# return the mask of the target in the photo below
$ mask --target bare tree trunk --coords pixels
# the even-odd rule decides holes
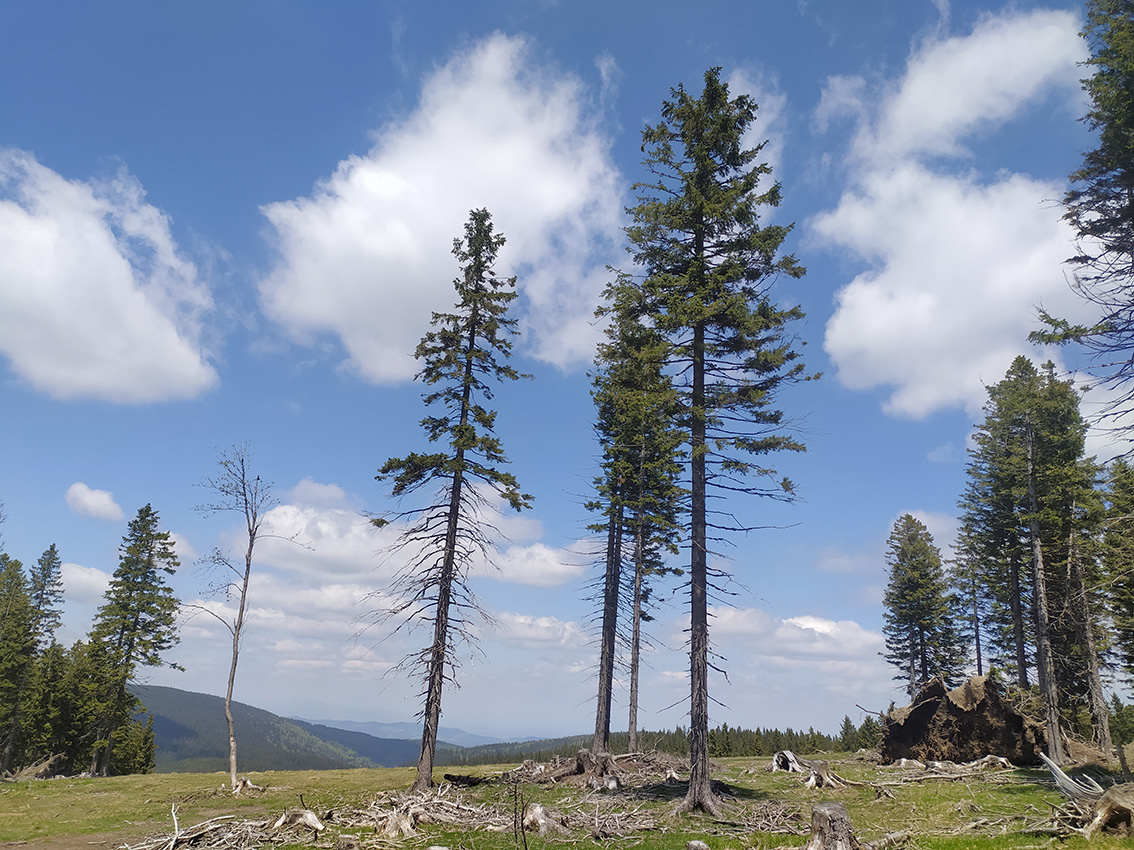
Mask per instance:
[[[1095,739],[1101,750],[1109,756],[1114,748],[1109,723],[1109,711],[1102,685],[1092,617],[1073,525],[1069,543],[1068,571],[1072,598],[1075,609],[1075,619],[1080,641],[1086,652],[1089,702],[1094,723]]]
[[[237,776],[237,746],[231,705],[238,662],[248,588],[252,563],[252,553],[255,537],[251,533],[246,553],[246,565],[240,595],[237,617],[232,630],[232,654],[224,706],[229,738],[230,790],[237,794],[239,790]]]
[[[1030,414],[1026,420],[1027,480],[1030,518],[1029,529],[1033,552],[1033,589],[1036,635],[1037,671],[1041,693],[1044,699],[1048,755],[1057,764],[1063,764],[1065,757],[1059,722],[1059,697],[1050,644],[1050,621],[1046,587],[1046,581],[1038,515],[1039,508],[1035,476],[1034,432]]]
[[[681,808],[688,811],[701,810],[716,814],[719,808],[711,787],[708,747],[709,706],[708,691],[707,538],[706,511],[706,450],[704,325],[699,323],[695,325],[692,349],[691,450],[691,526],[690,613],[690,777],[687,793]]]
[[[415,792],[427,790],[433,787],[432,777],[441,709],[441,700],[447,659],[449,618],[454,571],[457,531],[462,484],[462,477],[458,472],[454,477],[449,512],[445,551],[439,584],[434,626],[434,639],[431,647],[427,679],[422,738],[416,777],[411,789]]]
[[[978,605],[975,571],[975,566],[970,576],[972,587],[973,627],[974,640],[976,657],[976,667],[978,676],[983,676],[983,670],[980,626],[979,603]]]
[[[1014,546],[1008,555],[1009,565],[1009,598],[1010,608],[1013,624],[1013,638],[1015,646],[1017,670],[1017,682],[1019,687],[1026,690],[1029,686],[1023,609],[1022,602],[1022,591],[1020,577],[1020,568]]]
[[[611,487],[611,501],[606,552],[606,565],[604,586],[597,701],[594,732],[591,750],[596,759],[601,754],[609,751],[614,664],[621,571],[621,541],[622,509],[615,504],[621,495],[618,487]]]
[[[632,631],[630,653],[629,715],[628,722],[628,752],[638,752],[637,733],[637,720],[639,677],[642,596],[643,546],[643,521],[639,511],[635,545],[635,567],[633,589]]]

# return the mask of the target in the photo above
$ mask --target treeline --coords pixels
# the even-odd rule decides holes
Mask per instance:
[[[1107,753],[1114,743],[1104,682],[1109,676],[1134,676],[1134,467],[1124,458],[1103,466],[1085,452],[1086,421],[1080,411],[1080,394],[1071,380],[1059,378],[1050,362],[1038,368],[1025,357],[1017,357],[1002,381],[988,388],[988,400],[970,448],[966,488],[959,501],[959,531],[953,560],[946,565],[926,526],[909,514],[898,519],[889,540],[890,577],[885,597],[886,658],[895,666],[911,697],[935,675],[951,686],[973,669],[980,675],[994,670],[1005,685],[1046,722],[1049,754],[1060,761],[1067,732],[1093,740]]]
[[[709,751],[712,758],[770,756],[781,750],[790,750],[802,754],[837,751],[852,751],[877,745],[881,728],[873,716],[867,716],[857,728],[847,716],[839,736],[826,735],[810,728],[805,731],[769,729],[748,729],[721,724],[709,731]],[[440,763],[459,766],[509,763],[530,759],[537,762],[548,762],[557,758],[573,758],[579,749],[590,746],[591,736],[571,736],[563,738],[502,744],[492,744],[437,753]],[[688,730],[679,726],[669,731],[637,731],[635,751],[665,753],[688,758],[690,751]],[[628,732],[612,732],[610,736],[610,751],[615,754],[630,752],[630,736]]]
[[[129,687],[139,667],[161,665],[162,654],[177,642],[175,619],[178,602],[163,579],[179,566],[169,533],[160,530],[158,513],[146,504],[131,523],[120,548],[120,560],[86,639],[65,648],[55,637],[61,622],[62,597],[61,560],[53,543],[30,568],[0,550],[0,776],[54,758],[51,767],[56,773],[105,775],[150,772],[154,769],[155,745],[153,722]]]

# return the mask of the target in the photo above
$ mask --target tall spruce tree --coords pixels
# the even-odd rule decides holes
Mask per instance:
[[[525,377],[504,362],[510,357],[516,321],[507,314],[516,297],[515,278],[499,278],[493,268],[505,237],[495,232],[487,209],[471,210],[462,239],[454,239],[453,253],[462,269],[454,284],[459,299],[453,313],[433,313],[432,329],[417,347],[415,357],[424,364],[416,377],[428,386],[439,388],[424,394],[425,406],[441,408],[439,413],[421,420],[430,442],[445,442],[444,451],[389,459],[375,477],[392,483],[392,495],[399,497],[432,485],[440,488],[437,500],[428,506],[397,515],[411,524],[401,537],[400,548],[410,556],[389,590],[398,603],[381,616],[428,623],[432,628],[433,643],[403,662],[424,675],[423,733],[414,790],[431,788],[443,687],[455,675],[457,645],[468,640],[468,618],[480,611],[467,579],[474,558],[492,548],[483,512],[486,503],[478,487],[487,486],[517,512],[530,506],[531,496],[522,492],[514,476],[499,467],[509,461],[494,430],[496,414],[481,403],[493,397],[493,383]]]
[[[1106,718],[1098,715],[1096,686],[1091,669],[1097,669],[1097,652],[1084,643],[1084,630],[1096,629],[1082,593],[1084,564],[1075,561],[1075,540],[1095,534],[1098,511],[1084,511],[1082,507],[1093,500],[1095,465],[1084,456],[1085,423],[1079,411],[1079,397],[1071,382],[1058,379],[1050,362],[1039,371],[1026,357],[1017,357],[1001,382],[990,388],[985,420],[975,435],[969,470],[969,487],[963,500],[962,537],[967,557],[973,558],[987,597],[989,640],[999,660],[1015,667],[1019,687],[1028,688],[1027,668],[1033,665],[1044,705],[1051,757],[1062,758],[1062,709],[1087,708],[1095,715],[1096,736],[1105,741]]]
[[[21,712],[26,697],[36,649],[35,618],[28,585],[21,562],[0,552],[0,775],[9,771],[15,758],[22,717]]]
[[[63,596],[63,586],[61,574],[61,560],[55,544],[52,545],[43,553],[32,570],[30,586],[31,601],[35,612],[35,634],[40,648],[54,641],[54,635],[62,621],[61,608]]]
[[[1097,136],[1097,146],[1084,154],[1081,167],[1070,175],[1072,186],[1064,198],[1065,218],[1076,231],[1079,252],[1068,261],[1074,272],[1073,289],[1099,311],[1095,323],[1077,326],[1064,319],[1041,314],[1049,329],[1032,334],[1034,340],[1049,342],[1077,341],[1094,354],[1093,373],[1104,383],[1119,391],[1112,412],[1127,411],[1134,400],[1134,359],[1130,357],[1134,344],[1134,141],[1134,23],[1134,0],[1087,0],[1087,24],[1083,33],[1092,55],[1086,64],[1092,73],[1082,83],[1091,105],[1083,121]]]
[[[890,572],[884,596],[884,633],[886,641],[885,659],[900,669],[894,679],[905,680],[911,700],[932,677],[941,677],[950,688],[959,681],[964,669],[966,652],[954,619],[954,604],[950,598],[939,551],[925,525],[908,513],[896,521],[888,540],[887,562]]]
[[[1126,458],[1120,458],[1110,464],[1106,489],[1107,509],[1103,542],[1103,561],[1107,588],[1108,611],[1113,627],[1113,642],[1119,664],[1127,677],[1134,677],[1134,467]]]
[[[140,509],[129,525],[119,550],[120,560],[104,596],[105,601],[96,614],[89,641],[90,658],[99,687],[96,743],[92,751],[90,773],[105,776],[111,771],[115,746],[114,737],[117,730],[128,725],[139,701],[126,689],[140,667],[162,666],[164,654],[179,642],[176,621],[179,602],[165,580],[179,565],[170,533],[160,529],[160,515],[148,504]]]
[[[604,305],[596,313],[610,318],[606,342],[599,346],[593,395],[596,406],[596,430],[603,453],[602,474],[596,481],[596,498],[587,504],[590,509],[604,513],[604,521],[591,529],[605,533],[606,543],[603,562],[598,693],[592,752],[597,756],[609,749],[613,684],[621,611],[629,608],[630,750],[637,744],[636,720],[639,661],[642,638],[641,624],[652,578],[673,571],[662,562],[664,550],[676,554],[677,518],[682,491],[678,484],[680,467],[677,456],[682,437],[672,424],[676,396],[670,379],[664,372],[665,341],[654,329],[639,322],[641,290],[622,274],[606,291]],[[628,561],[629,582],[624,580],[624,567]]]
[[[719,811],[710,783],[708,744],[709,712],[709,635],[707,601],[710,582],[709,529],[742,530],[746,527],[721,515],[710,516],[706,502],[711,489],[786,498],[793,492],[790,483],[755,459],[777,450],[803,451],[803,445],[786,431],[784,415],[772,406],[778,388],[805,375],[787,326],[804,315],[798,308],[778,309],[769,296],[770,285],[778,276],[801,277],[805,272],[794,256],[779,254],[791,226],[760,226],[760,211],[780,203],[780,185],[760,186],[771,169],[759,161],[762,145],[747,149],[741,144],[756,118],[756,104],[745,95],[732,99],[717,67],[705,73],[703,93],[697,98],[678,85],[661,108],[662,122],[643,130],[644,164],[653,178],[637,186],[640,194],[627,230],[631,253],[645,275],[642,285],[644,317],[668,341],[667,363],[676,380],[678,399],[674,422],[681,429],[690,465],[690,782],[683,808]]]

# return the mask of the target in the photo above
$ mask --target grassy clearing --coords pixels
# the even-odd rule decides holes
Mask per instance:
[[[895,798],[879,798],[872,787],[808,790],[798,774],[765,772],[769,759],[727,759],[715,777],[729,784],[734,794],[726,821],[671,813],[683,790],[654,783],[632,783],[616,794],[603,794],[565,786],[489,784],[451,792],[472,805],[486,805],[509,818],[515,807],[514,794],[568,815],[570,833],[552,837],[527,836],[528,850],[572,843],[634,846],[649,850],[672,850],[692,839],[706,840],[713,850],[802,846],[805,837],[770,833],[754,827],[772,810],[806,830],[812,803],[832,799],[847,806],[857,837],[869,841],[905,828],[917,833],[907,846],[929,850],[1037,848],[1053,844],[1047,836],[1019,833],[1025,821],[1038,822],[1063,800],[1043,772],[1024,770],[951,780],[899,783],[900,772],[831,757],[833,770],[847,779],[887,786]],[[268,790],[235,800],[222,789],[225,774],[172,774],[0,784],[0,842],[27,842],[26,847],[70,850],[135,842],[146,836],[172,832],[171,806],[175,806],[181,828],[224,814],[263,820],[302,803],[319,813],[365,805],[384,791],[407,789],[413,777],[410,769],[255,773],[248,777]],[[461,850],[514,850],[521,845],[510,830],[494,832],[423,825],[414,837],[396,844],[422,848],[435,844]],[[612,812],[636,813],[654,828],[598,843],[591,836],[595,817]],[[340,832],[360,836],[364,846],[392,846],[357,826]],[[1098,836],[1089,846],[1105,850],[1131,846],[1127,840]],[[340,829],[332,819],[316,844],[333,847]],[[1089,845],[1077,837],[1059,843],[1070,850]],[[502,768],[478,768],[477,775],[490,775]],[[296,846],[312,847],[310,839]]]

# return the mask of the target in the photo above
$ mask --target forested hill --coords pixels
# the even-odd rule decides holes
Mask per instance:
[[[239,767],[243,771],[361,767],[390,767],[416,764],[419,741],[379,738],[366,734],[288,719],[242,703],[233,702],[232,709],[236,725]],[[228,771],[228,738],[222,698],[160,686],[136,685],[131,687],[153,718],[157,748],[155,769],[159,772],[197,772]]]

